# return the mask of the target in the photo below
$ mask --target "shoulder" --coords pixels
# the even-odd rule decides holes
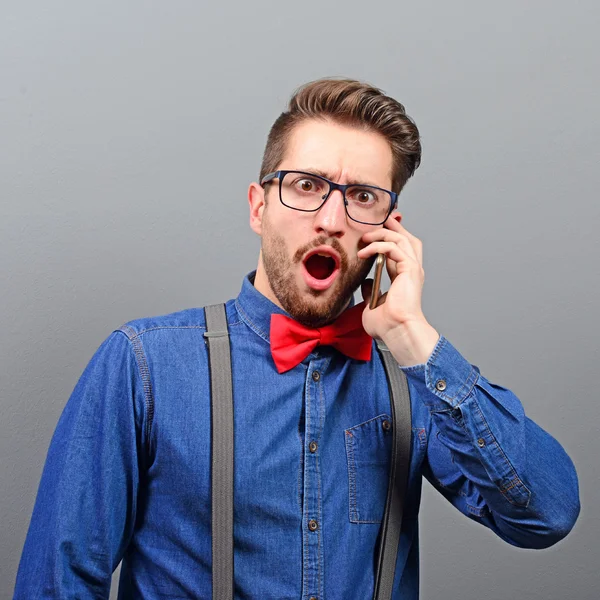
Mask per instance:
[[[148,316],[127,321],[122,325],[114,330],[124,333],[132,342],[142,337],[173,337],[177,338],[189,334],[203,334],[206,330],[206,321],[204,307],[193,307],[162,315]],[[234,299],[230,299],[225,304],[228,325],[235,325],[239,320]]]
[[[161,315],[147,316],[130,320],[118,327],[115,331],[121,331],[132,341],[136,338],[160,331],[167,332],[171,331],[174,335],[180,330],[185,330],[194,329],[205,330],[206,326],[205,317],[203,308],[188,308],[186,309]]]

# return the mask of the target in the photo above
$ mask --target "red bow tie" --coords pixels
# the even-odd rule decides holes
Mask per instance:
[[[278,314],[271,314],[270,338],[271,352],[278,372],[282,373],[294,367],[310,354],[317,345],[330,345],[351,358],[362,360],[371,360],[372,338],[367,334],[362,325],[362,315],[365,306],[363,302],[343,312],[339,318],[332,324],[319,328],[309,328],[302,325],[290,317]]]

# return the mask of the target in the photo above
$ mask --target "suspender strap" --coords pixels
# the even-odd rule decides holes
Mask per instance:
[[[211,440],[212,462],[211,473],[212,503],[212,600],[232,600],[234,596],[233,510],[234,490],[234,447],[233,424],[233,387],[232,383],[230,349],[225,308],[223,304],[205,306],[207,330],[205,334],[209,351],[211,390]]]
[[[232,600],[234,596],[233,509],[234,488],[233,397],[230,350],[225,304],[218,304],[205,307],[207,329],[204,335],[208,344],[211,387],[211,433],[212,455],[211,475],[212,497],[212,600]],[[381,356],[388,380],[393,426],[388,488],[385,510],[380,531],[380,541],[377,557],[373,600],[391,600],[400,534],[404,500],[407,485],[410,462],[412,428],[410,395],[405,375],[385,345],[378,340],[377,346]]]
[[[376,565],[374,596],[374,600],[391,600],[402,519],[404,501],[410,465],[412,422],[410,396],[405,374],[399,367],[388,348],[382,342],[376,341],[384,365],[390,391],[390,397],[393,426],[388,488],[385,511],[380,530],[380,541]]]

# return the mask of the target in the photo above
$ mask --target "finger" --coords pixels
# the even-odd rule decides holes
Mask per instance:
[[[386,270],[388,274],[388,276],[391,282],[393,282],[398,274],[398,271],[396,262],[386,257]]]
[[[384,229],[380,229],[380,230],[369,232],[363,235],[363,241],[368,242],[383,241],[396,243],[401,246],[418,262],[418,255],[414,246],[406,235],[388,230]]]
[[[362,237],[363,241],[392,241],[396,242],[403,237],[408,240],[408,236],[402,234],[391,230],[382,228],[382,229],[375,230],[365,233]]]
[[[393,212],[384,223],[383,227],[392,231],[399,232],[407,232],[407,230],[402,226],[400,221]]]
[[[380,253],[385,254],[387,258],[399,263],[404,263],[411,262],[418,265],[417,259],[414,255],[412,248],[407,242],[410,252],[401,247],[397,244],[392,242],[373,242],[366,247],[358,251],[357,256],[362,259],[365,259],[375,254]]]
[[[409,240],[414,250],[419,263],[422,267],[423,263],[423,246],[422,241],[411,233],[395,218],[393,218],[395,213],[392,214],[384,224],[385,227],[397,233],[405,235]]]

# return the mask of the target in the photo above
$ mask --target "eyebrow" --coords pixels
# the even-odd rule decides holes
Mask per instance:
[[[317,168],[308,167],[310,168],[301,168],[297,170],[312,173],[333,181],[333,178],[331,174],[327,172]],[[380,188],[385,189],[381,186],[375,183],[370,183],[369,181],[361,180],[356,180],[352,179],[347,182],[347,185],[369,185]]]

